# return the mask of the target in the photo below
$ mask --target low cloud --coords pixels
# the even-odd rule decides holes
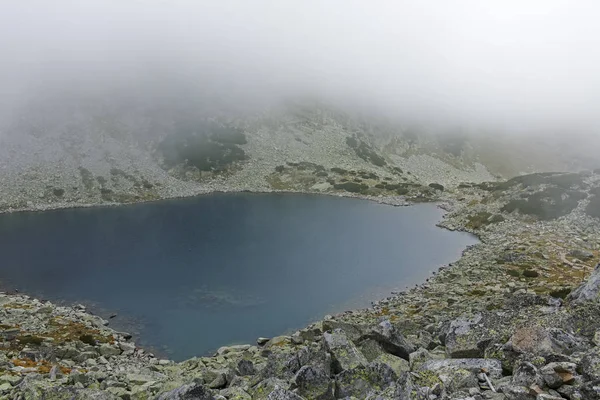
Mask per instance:
[[[28,0],[3,4],[0,16],[0,78],[3,94],[0,104],[1,117],[9,118],[14,110],[32,100],[68,96],[109,98],[114,95],[134,101],[167,101],[180,93],[220,101],[243,108],[257,106],[299,96],[320,98],[359,109],[373,110],[402,119],[439,124],[452,123],[519,131],[585,132],[595,134],[600,124],[600,115],[596,110],[600,97],[600,24],[600,5],[594,1],[496,1],[458,0],[454,1],[258,0],[187,1],[135,0],[42,1]]]

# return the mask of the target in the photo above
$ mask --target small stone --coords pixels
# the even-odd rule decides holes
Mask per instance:
[[[283,346],[290,343],[290,337],[288,336],[276,336],[269,340],[264,346],[268,348],[275,346]]]
[[[291,342],[294,344],[299,345],[303,343],[304,341],[304,339],[300,336],[299,332],[296,332],[295,334],[291,336]]]
[[[262,346],[266,344],[270,339],[265,337],[259,337],[256,341],[256,343],[260,346]]]

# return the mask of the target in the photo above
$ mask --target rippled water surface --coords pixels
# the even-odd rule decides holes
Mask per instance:
[[[443,212],[431,204],[408,207],[393,207],[360,200],[322,196],[267,194],[223,194],[111,208],[74,209],[35,213],[0,215],[0,280],[3,286],[55,301],[78,302],[91,305],[104,316],[117,312],[110,324],[116,328],[132,330],[141,343],[175,359],[203,355],[222,345],[253,342],[257,337],[283,334],[330,313],[366,306],[373,300],[385,297],[391,292],[422,281],[440,265],[457,259],[465,247],[477,241],[472,236],[435,227]]]

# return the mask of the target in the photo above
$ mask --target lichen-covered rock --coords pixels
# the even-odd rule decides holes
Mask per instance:
[[[358,399],[364,399],[370,394],[378,393],[384,390],[394,384],[398,377],[390,367],[384,364],[375,362],[364,366],[358,366],[352,369],[346,370],[340,373],[336,378],[336,398],[354,397]]]
[[[552,362],[541,368],[539,371],[548,387],[552,389],[556,389],[565,384],[572,384],[575,380],[576,374],[576,364],[568,362]]]
[[[582,399],[587,400],[600,400],[600,380],[596,380],[587,382],[582,385],[580,389],[581,395],[582,395]]]
[[[324,370],[320,368],[312,366],[303,366],[297,373],[294,379],[292,386],[296,388],[299,395],[308,399],[323,400],[330,400],[334,399],[334,382]]]
[[[398,376],[402,375],[402,373],[410,371],[410,367],[409,362],[402,358],[393,355],[388,353],[383,353],[373,360],[375,362],[385,364],[391,368],[396,374]]]
[[[502,367],[499,360],[491,359],[441,359],[439,360],[429,360],[423,363],[418,369],[419,370],[431,371],[435,372],[441,370],[449,368],[463,369],[475,374],[478,374],[484,371],[492,378],[497,379],[502,377]]]
[[[412,370],[416,369],[422,364],[432,358],[434,358],[432,356],[427,350],[423,348],[419,348],[414,352],[409,355],[409,365]]]
[[[172,390],[168,392],[162,394],[157,397],[156,400],[215,400],[215,398],[211,390],[210,390],[203,385],[194,383],[191,383]]]
[[[386,353],[380,344],[376,341],[372,339],[367,339],[362,341],[361,341],[358,347],[361,352],[369,362],[374,360],[381,355]]]
[[[489,342],[489,338],[482,334],[479,324],[484,320],[481,314],[477,314],[472,318],[459,318],[451,322],[445,337],[445,343],[448,356],[452,358],[478,358],[483,357],[487,343]]]
[[[267,398],[271,393],[277,390],[289,390],[289,384],[285,381],[281,379],[270,377],[259,382],[251,388],[249,393],[251,394],[253,400],[263,400]]]
[[[528,362],[521,362],[516,366],[514,372],[513,370],[512,384],[516,386],[524,386],[528,387],[532,385],[542,386],[544,384],[544,380],[538,371],[538,370],[532,363]]]
[[[357,324],[353,324],[333,319],[322,321],[322,327],[323,331],[332,332],[337,329],[339,329],[343,331],[349,340],[354,342],[358,342],[365,333],[366,328],[362,326]]]
[[[600,380],[600,348],[596,347],[588,352],[583,358],[581,362],[581,366],[582,372],[585,378],[591,380]]]
[[[584,344],[581,339],[560,329],[553,328],[547,329],[537,326],[518,328],[504,347],[518,353],[528,353],[532,355],[546,357],[551,355],[564,353],[569,354]]]
[[[537,393],[531,389],[523,386],[509,385],[511,386],[506,386],[502,388],[502,393],[506,396],[506,400],[536,400],[537,396]]]
[[[304,400],[303,398],[296,394],[288,390],[278,387],[272,391],[266,398],[266,400]]]
[[[409,354],[415,351],[415,346],[408,341],[389,320],[385,320],[370,329],[364,338],[375,340],[388,352],[392,354],[407,360],[409,359]]]
[[[345,333],[340,329],[336,329],[331,333],[324,333],[323,337],[325,348],[331,353],[333,361],[334,372],[338,373],[344,370],[348,370],[360,366],[364,366],[368,364],[367,360],[361,352],[357,348],[347,337]]]

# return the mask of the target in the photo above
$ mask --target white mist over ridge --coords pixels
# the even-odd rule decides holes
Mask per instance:
[[[470,0],[450,2],[428,1],[324,1],[170,1],[38,1],[33,0],[4,5],[0,19],[2,63],[2,84],[6,94],[2,103],[4,109],[49,91],[54,95],[76,92],[92,97],[112,94],[111,90],[146,92],[157,98],[178,85],[203,97],[217,96],[243,107],[276,101],[282,97],[314,96],[361,109],[370,108],[397,117],[429,123],[457,123],[511,130],[571,130],[595,132],[599,120],[594,108],[600,98],[600,59],[594,50],[600,44],[599,7],[594,1],[481,2]]]

